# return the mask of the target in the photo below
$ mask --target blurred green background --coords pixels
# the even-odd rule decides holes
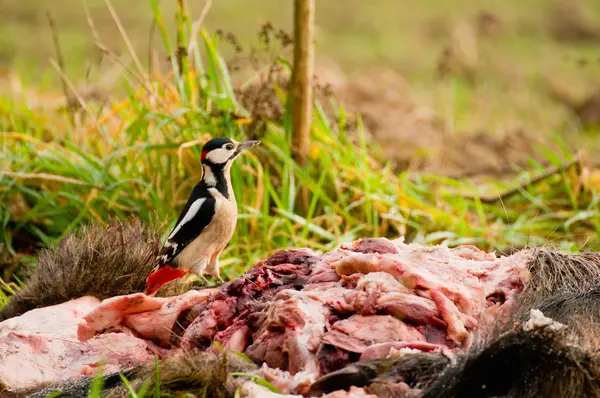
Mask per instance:
[[[372,65],[386,65],[400,72],[412,81],[427,81],[433,73],[436,61],[455,35],[469,35],[461,24],[469,24],[474,34],[485,38],[481,58],[489,58],[484,53],[493,50],[503,55],[494,58],[495,68],[529,75],[543,72],[552,67],[568,69],[577,66],[581,57],[598,64],[597,34],[600,29],[600,3],[593,0],[556,1],[538,0],[513,1],[435,0],[423,2],[399,0],[377,0],[371,1],[316,1],[317,54],[320,59],[331,59],[340,64],[344,71],[358,71]],[[89,8],[100,36],[115,50],[126,51],[104,0],[42,2],[35,0],[3,0],[0,20],[1,56],[2,67],[16,66],[19,70],[37,74],[47,67],[47,57],[55,55],[46,15],[48,9],[54,14],[71,72],[81,74],[94,53],[93,37],[86,19],[84,4]],[[235,33],[243,45],[252,44],[261,25],[268,22],[291,32],[292,0],[270,0],[261,3],[251,0],[219,0],[212,3],[204,24],[208,30],[221,29]],[[143,1],[112,0],[112,4],[139,52],[147,51],[152,17],[151,8]],[[173,27],[176,2],[162,0],[166,25]],[[204,6],[205,1],[190,1],[188,6],[196,17]]]
[[[371,113],[367,126],[385,141],[395,134],[393,126],[406,124],[394,111],[399,109],[402,99],[390,99],[386,90],[392,90],[418,108],[423,107],[441,120],[444,130],[469,136],[483,132],[500,140],[497,145],[507,147],[514,131],[530,140],[544,140],[556,133],[574,146],[595,147],[600,111],[584,109],[586,100],[595,93],[600,77],[600,2],[594,0],[456,1],[349,0],[342,1],[316,1],[316,38],[317,74],[327,81],[343,81],[342,88],[348,88],[348,82],[360,84],[362,90],[346,90],[337,96],[355,110]],[[60,79],[47,60],[56,54],[47,17],[48,9],[55,18],[68,76],[77,81],[95,81],[115,64],[99,54],[86,16],[84,4],[90,11],[96,31],[103,45],[127,59],[127,49],[104,0],[72,1],[3,0],[0,21],[0,66],[5,74],[16,69],[23,80],[57,88]],[[212,2],[203,24],[211,33],[219,29],[234,34],[246,53],[257,47],[257,34],[266,22],[291,33],[292,1],[221,0]],[[158,33],[151,41],[152,11],[146,2],[113,0],[112,4],[143,63],[148,64],[148,47],[159,47]],[[176,0],[161,2],[166,24],[174,35]],[[193,18],[197,18],[206,3],[192,0],[189,4]],[[233,46],[224,46],[222,50],[226,58],[234,57]],[[511,161],[515,156],[505,155],[494,162]],[[423,141],[416,149],[434,145]],[[372,85],[372,92],[365,93],[364,85]]]

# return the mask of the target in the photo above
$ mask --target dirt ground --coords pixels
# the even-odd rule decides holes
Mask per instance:
[[[503,172],[510,171],[509,165],[522,163],[529,157],[535,156],[532,143],[538,140],[534,137],[520,130],[506,131],[500,136],[495,136],[486,131],[451,131],[433,109],[418,104],[412,97],[410,88],[402,76],[388,69],[382,68],[373,68],[355,79],[327,78],[333,71],[321,71],[322,78],[332,81],[332,90],[335,95],[350,111],[360,114],[367,130],[382,147],[386,158],[391,161],[397,170],[424,171],[447,176],[457,176]]]

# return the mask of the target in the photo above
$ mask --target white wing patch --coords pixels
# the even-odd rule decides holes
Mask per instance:
[[[167,240],[164,245],[164,247],[169,248],[173,248],[174,251],[176,251],[178,246],[178,243],[168,240]]]
[[[181,228],[185,224],[194,218],[200,209],[203,204],[206,200],[206,198],[200,198],[193,202],[189,209],[181,221],[175,228],[172,232],[167,239],[167,241],[171,240]],[[176,242],[172,244],[177,245]],[[176,250],[176,245],[175,248]]]

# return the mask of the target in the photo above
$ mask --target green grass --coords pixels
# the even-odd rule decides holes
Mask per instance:
[[[324,114],[320,103],[315,104],[310,162],[301,167],[290,157],[291,125],[287,106],[283,121],[269,121],[261,146],[240,159],[232,170],[234,188],[241,212],[235,236],[222,256],[225,276],[232,278],[276,249],[301,246],[323,251],[360,237],[405,235],[408,239],[425,244],[473,244],[488,250],[549,244],[570,250],[599,248],[600,220],[596,180],[574,189],[587,181],[572,171],[555,174],[534,185],[524,185],[517,194],[496,203],[481,203],[476,194],[482,190],[494,194],[510,187],[493,181],[479,187],[462,181],[428,175],[397,175],[374,154],[379,153],[376,144],[367,138],[360,125],[356,134],[345,126],[346,110],[332,99],[338,122]],[[114,101],[103,112],[94,101],[81,103],[73,126],[65,110],[33,110],[22,97],[5,94],[0,100],[0,141],[2,170],[10,172],[0,177],[0,242],[10,253],[18,252],[27,237],[49,247],[84,222],[104,223],[112,216],[136,215],[149,222],[157,220],[166,234],[202,172],[198,162],[201,144],[211,136],[228,136],[241,139],[252,133],[236,115],[248,115],[235,98],[230,73],[220,53],[217,37],[202,30],[191,56],[183,62],[183,72],[173,60],[173,74],[161,76],[148,75],[137,70],[123,79],[126,96]],[[166,24],[158,24],[163,46],[175,61],[176,42]],[[519,172],[514,185],[543,172],[546,168],[534,162]],[[559,164],[573,157],[567,150],[547,150],[543,155],[550,164]],[[189,42],[191,25],[181,18],[178,25],[178,41]],[[150,8],[159,22],[168,20],[154,0]],[[309,200],[305,205],[298,199],[302,189],[309,190]],[[281,103],[286,104],[285,88],[279,89]],[[14,212],[20,203],[28,211]],[[12,292],[4,287],[0,299]]]

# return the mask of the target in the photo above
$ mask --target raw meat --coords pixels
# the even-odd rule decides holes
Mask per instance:
[[[272,391],[266,387],[257,384],[251,381],[247,381],[242,385],[240,389],[240,393],[241,397],[248,398],[302,398],[302,395],[294,394],[280,394]]]
[[[256,362],[265,362],[271,366],[276,366],[293,374],[302,371],[318,373],[319,369],[315,354],[322,340],[329,314],[328,308],[319,301],[305,294],[290,290],[279,292],[272,305],[267,310],[266,317],[261,326],[253,336],[254,343],[247,348],[246,354]],[[278,357],[275,363],[269,363],[269,352],[273,349],[285,353],[285,361]],[[272,346],[273,341],[281,342],[280,345]]]
[[[105,300],[84,316],[82,321],[79,325],[77,333],[78,338],[82,341],[90,340],[97,332],[101,332],[110,328],[116,328],[123,330],[120,326],[124,316],[138,312],[149,311],[159,309],[163,304],[163,300],[158,298],[151,297],[140,293],[126,296],[121,296]]]
[[[155,353],[163,355],[167,352],[154,345],[153,341],[168,347],[172,330],[180,312],[196,304],[206,301],[216,290],[207,289],[202,291],[190,291],[180,296],[171,298],[153,298],[140,293],[108,299],[101,302],[93,297],[84,297],[54,306],[33,310],[0,323],[0,382],[11,389],[32,387],[41,383],[53,383],[83,376],[94,375],[100,368],[100,363],[104,361],[102,372],[106,374],[132,368],[153,360]],[[18,371],[27,368],[27,372]]]
[[[209,347],[213,338],[227,344],[235,335],[235,349],[241,349],[246,340],[248,345],[242,350],[254,361],[295,374],[313,373],[319,376],[338,369],[353,361],[386,357],[405,349],[441,352],[452,357],[451,350],[460,351],[470,347],[475,332],[483,332],[500,313],[510,311],[527,283],[529,275],[526,265],[530,253],[520,252],[508,257],[497,257],[468,245],[453,249],[439,246],[428,247],[383,239],[364,239],[352,243],[318,257],[306,251],[303,258],[311,264],[308,270],[301,262],[288,260],[298,256],[299,251],[281,251],[271,258],[258,264],[231,284],[223,286],[220,292],[186,332],[183,341],[184,348]],[[298,387],[289,389],[290,394],[301,392]]]
[[[267,303],[272,301],[277,292],[289,289],[300,289],[307,283],[312,267],[319,259],[314,253],[305,249],[277,251],[268,259],[257,264],[246,273],[235,280],[224,285],[206,310],[189,326],[182,339],[181,346],[187,349],[194,347],[205,348],[210,345],[214,336],[237,323],[246,323],[246,319],[250,316],[250,321],[256,321],[257,312],[266,311]],[[232,333],[223,333],[216,339],[223,344],[227,344],[227,338],[233,335]]]
[[[360,357],[360,361],[384,358],[395,355],[396,352],[403,350],[417,350],[423,352],[439,351],[444,352],[448,351],[447,347],[425,342],[408,342],[403,341],[399,342],[388,342],[371,345],[363,351]]]
[[[300,372],[293,375],[286,371],[270,367],[264,364],[260,369],[260,375],[267,381],[277,388],[281,393],[286,394],[294,391],[301,394],[307,394],[312,384],[315,380],[315,372]]]
[[[325,335],[321,341],[325,344],[329,344],[348,351],[359,353],[363,353],[368,347],[379,343],[405,341],[408,342],[426,342],[425,338],[415,327],[407,325],[401,321],[389,315],[377,315],[369,316],[355,315],[347,319],[339,321],[332,326],[332,330]]]
[[[85,341],[106,330],[134,330],[138,336],[154,341],[162,346],[169,346],[172,331],[179,314],[195,305],[206,302],[210,296],[216,293],[217,289],[206,289],[201,291],[191,290],[180,296],[169,298],[159,298],[147,296],[141,293],[107,299],[83,317],[83,321],[79,324],[78,335],[80,340]]]
[[[341,256],[332,257],[331,266],[341,275],[380,273],[386,273],[395,278],[411,295],[402,295],[401,289],[382,300],[391,306],[387,309],[394,315],[424,324],[434,323],[442,327],[442,323],[435,321],[437,316],[446,324],[447,337],[465,348],[470,345],[469,333],[477,328],[478,323],[477,319],[484,312],[497,312],[501,306],[505,310],[512,308],[515,298],[523,289],[530,276],[525,264],[531,254],[521,251],[509,257],[497,258],[492,254],[483,252],[469,245],[453,249],[440,246],[426,247],[414,244],[408,245],[396,239],[397,252],[380,254],[374,250],[370,253],[358,253],[345,250],[361,246],[355,243],[344,248]],[[414,302],[416,297],[432,300],[435,306],[429,301]],[[489,299],[499,297],[503,299],[494,301]],[[414,319],[416,316],[430,319]]]
[[[540,310],[534,309],[530,309],[530,319],[524,323],[522,327],[524,331],[532,331],[537,329],[546,328],[550,330],[558,330],[566,328],[566,325],[559,322],[557,322],[550,318],[545,316]]]
[[[54,383],[93,374],[100,369],[100,363],[104,362],[102,372],[107,373],[130,368],[154,359],[152,343],[124,333],[112,333],[100,336],[85,343],[79,341],[77,337],[78,323],[88,311],[92,311],[100,305],[100,301],[92,297],[83,297],[59,305],[32,310],[22,315],[0,323],[0,383],[10,389],[20,389],[34,387],[43,383]]]
[[[13,388],[35,385],[43,381],[56,381],[94,372],[104,347],[109,354],[107,366],[114,370],[121,370],[152,359],[155,351],[166,356],[173,349],[216,349],[215,340],[228,349],[241,352],[262,365],[261,374],[287,394],[305,394],[313,380],[356,361],[403,355],[408,351],[439,352],[450,357],[470,347],[475,335],[488,332],[496,322],[510,314],[529,280],[528,262],[532,252],[520,252],[500,258],[471,246],[464,246],[452,249],[440,246],[428,247],[380,238],[359,240],[322,255],[303,249],[278,251],[235,280],[214,289],[191,291],[175,298],[158,298],[137,294],[115,297],[102,302],[90,297],[34,311],[0,324],[0,361],[0,381]],[[370,397],[362,388],[347,392],[334,392],[330,397]],[[31,366],[39,372],[31,375],[6,372],[18,366]],[[182,325],[178,321],[183,311],[186,316],[193,313],[196,318]],[[246,389],[251,394],[263,389],[248,384]],[[176,329],[183,335],[180,341],[171,338]],[[395,388],[402,393],[408,386],[398,384]]]

